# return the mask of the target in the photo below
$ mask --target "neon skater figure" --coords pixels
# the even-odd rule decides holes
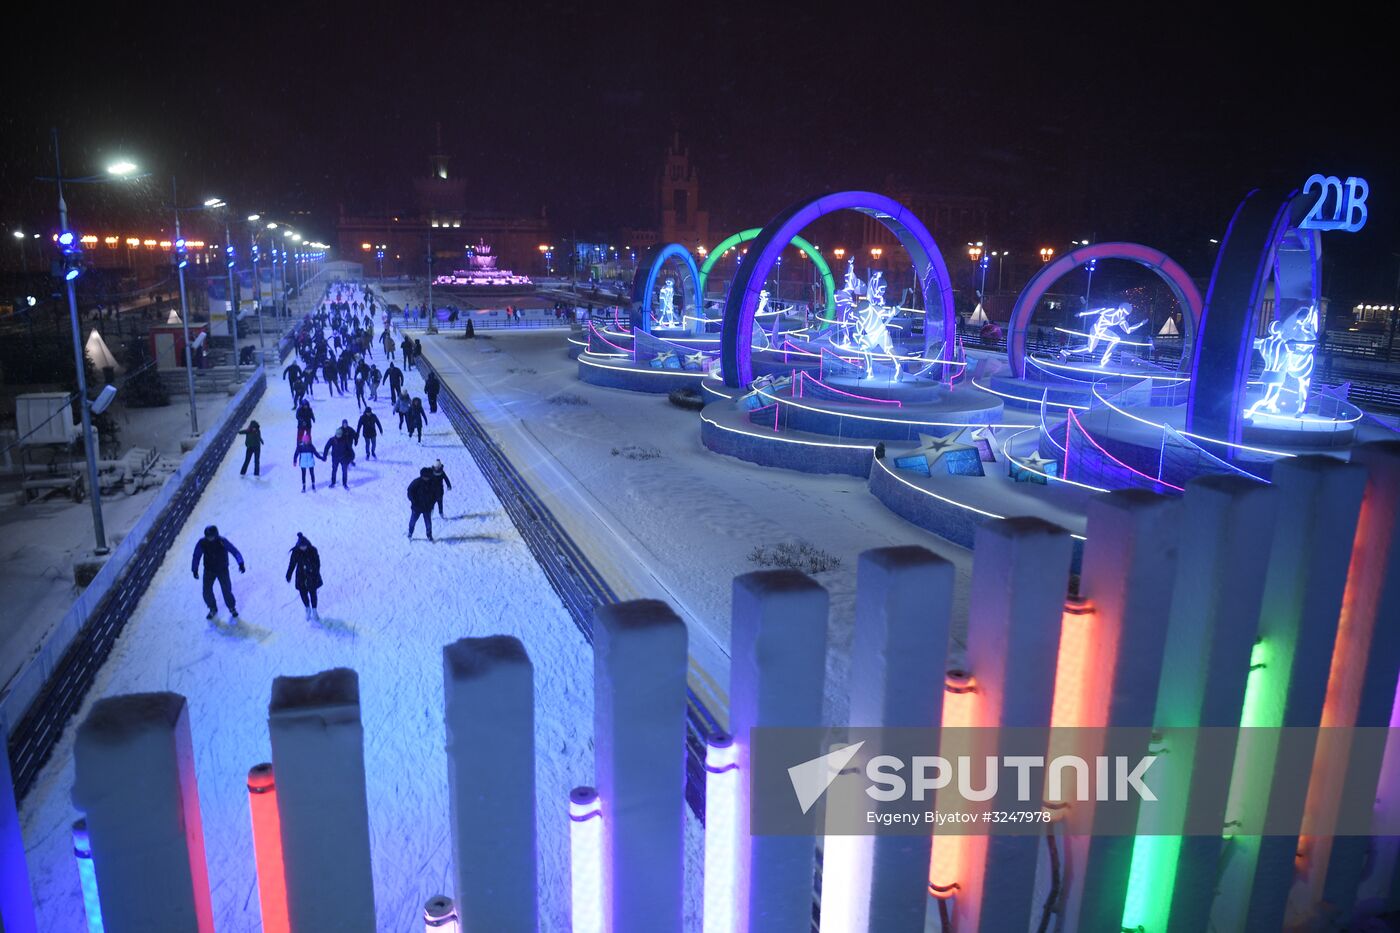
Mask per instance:
[[[1133,325],[1126,324],[1132,312],[1132,305],[1125,303],[1113,308],[1101,308],[1082,312],[1077,316],[1082,318],[1089,317],[1094,318],[1087,344],[1081,347],[1067,348],[1060,351],[1061,358],[1067,358],[1073,354],[1082,352],[1095,353],[1100,343],[1108,343],[1107,347],[1099,363],[1100,367],[1106,366],[1117,347],[1123,340],[1115,330],[1121,331],[1124,336],[1129,335],[1140,328],[1146,323],[1145,319]]]
[[[895,353],[888,325],[897,309],[884,303],[886,284],[881,280],[883,272],[873,272],[867,290],[865,303],[856,311],[852,331],[854,347],[864,356],[866,367],[865,379],[873,378],[873,360],[876,355],[887,357],[894,363],[894,380],[898,381],[900,374],[900,365]]]
[[[679,327],[681,323],[677,316],[674,305],[675,289],[674,279],[667,278],[659,292],[660,308],[660,316],[657,320],[657,324],[662,327]]]
[[[1261,377],[1265,387],[1264,395],[1245,411],[1244,416],[1251,419],[1261,410],[1273,414],[1280,414],[1280,399],[1286,391],[1294,396],[1288,415],[1301,415],[1306,405],[1314,366],[1318,332],[1318,313],[1315,305],[1299,307],[1284,320],[1270,322],[1268,335],[1254,340],[1254,347],[1263,358],[1264,368]]]

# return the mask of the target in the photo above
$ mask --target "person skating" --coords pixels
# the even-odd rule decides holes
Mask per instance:
[[[418,442],[422,444],[422,428],[427,419],[427,415],[424,410],[421,398],[414,397],[411,402],[409,409],[404,416],[408,434],[412,438],[416,433]]]
[[[290,549],[289,562],[285,577],[288,582],[293,582],[305,608],[307,621],[319,621],[317,591],[322,585],[319,554],[317,550],[302,533],[298,531],[296,544]]]
[[[343,424],[327,441],[321,454],[321,459],[325,460],[329,454],[332,467],[332,478],[329,486],[334,489],[336,485],[337,468],[339,470],[343,488],[348,489],[348,466],[354,462],[354,431],[347,424]]]
[[[411,408],[411,403],[407,393],[402,393],[392,405],[392,409],[398,416],[398,428],[401,433],[404,429],[406,417]]]
[[[372,364],[369,369],[368,381],[370,393],[369,397],[371,401],[378,401],[377,393],[383,377],[381,372],[376,364]]]
[[[424,386],[424,390],[429,402],[429,409],[433,414],[438,411],[437,399],[441,390],[441,384],[436,372],[430,372],[425,381]]]
[[[382,424],[372,410],[367,406],[362,413],[358,422],[358,436],[364,438],[366,455],[367,459],[377,459],[376,447],[378,434],[383,430]]]
[[[399,345],[405,361],[405,367],[410,368],[414,368],[414,343],[412,338],[407,335],[404,335]]]
[[[251,420],[247,428],[238,432],[241,435],[245,436],[245,457],[239,475],[246,475],[249,463],[253,463],[254,477],[260,476],[260,451],[264,443],[260,431],[259,421]]]
[[[433,541],[431,515],[435,499],[434,486],[431,469],[425,467],[420,470],[419,476],[412,481],[406,489],[411,508],[411,515],[407,538],[412,539],[414,530],[419,517],[423,518],[426,534],[429,541]]]
[[[445,517],[444,510],[444,504],[445,490],[450,490],[452,485],[446,473],[441,459],[435,461],[431,471],[431,478],[434,484],[436,506],[440,517]]]
[[[316,491],[316,483],[314,471],[314,466],[316,459],[326,459],[318,453],[315,446],[312,442],[309,430],[300,433],[297,446],[294,455],[294,464],[301,469],[302,492],[306,492],[306,484],[309,473],[312,491]]]
[[[295,404],[296,396],[296,386],[302,379],[303,370],[294,359],[283,371],[283,377],[288,383],[292,390]]]
[[[422,351],[422,347],[421,340],[417,339],[413,339],[413,353],[415,365],[415,369],[418,369],[421,373],[421,369],[418,365],[421,359]]]
[[[216,580],[219,584],[223,599],[232,619],[238,619],[238,613],[229,575],[229,554],[233,556],[241,573],[246,573],[246,566],[241,554],[233,544],[219,534],[217,526],[211,524],[205,528],[203,537],[197,541],[193,550],[191,567],[193,576],[198,580],[201,561],[204,568],[203,597],[209,611],[207,617],[210,621],[217,616],[217,606],[213,588]]]
[[[381,340],[385,353],[386,357],[390,364],[393,364],[394,360],[395,341],[387,324],[387,315],[386,317],[386,326],[381,335]]]
[[[363,409],[366,403],[366,395],[367,371],[363,366],[356,370],[354,381],[356,400],[358,408]]]
[[[299,434],[309,432],[315,421],[315,416],[311,405],[304,399],[297,409],[296,414],[297,428]]]
[[[403,392],[404,373],[392,361],[385,372],[385,380],[389,385],[391,393],[391,401],[396,401]]]

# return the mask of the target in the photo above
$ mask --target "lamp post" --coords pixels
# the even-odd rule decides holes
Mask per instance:
[[[428,301],[426,334],[437,334],[435,322],[435,310],[433,298],[433,250],[431,232],[429,231],[427,239],[427,291]]]
[[[175,216],[175,254],[180,297],[181,315],[190,417],[191,436],[198,436],[198,426],[195,387],[193,372],[193,358],[189,330],[189,320],[184,270],[187,264],[186,250],[181,231],[177,184],[176,178],[172,176],[172,203]]]
[[[992,251],[990,255],[998,260],[998,274],[997,281],[999,294],[1002,290],[1002,275],[1004,264],[1004,259],[1009,255],[1009,251]]]
[[[57,186],[60,227],[59,243],[64,257],[64,277],[69,310],[77,385],[77,400],[80,410],[94,529],[95,553],[102,556],[110,552],[106,542],[97,464],[96,438],[92,425],[93,406],[88,400],[84,355],[74,281],[81,274],[79,238],[69,229],[67,207],[63,191],[63,178],[57,128],[52,133],[56,173],[51,179]],[[71,183],[94,183],[109,180],[109,176],[117,178],[130,177],[137,167],[129,162],[121,161],[108,167],[107,175],[68,179]],[[22,239],[23,233],[17,230],[17,239]]]
[[[229,309],[229,317],[228,326],[231,339],[236,380],[241,379],[241,367],[238,336],[238,302],[236,298],[235,281],[236,253],[231,234],[227,213],[228,204],[216,196],[204,200],[203,206],[205,210],[224,210],[225,244],[225,254]]]

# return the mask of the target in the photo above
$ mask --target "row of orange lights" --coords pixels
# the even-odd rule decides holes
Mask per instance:
[[[147,248],[160,248],[169,251],[173,246],[173,241],[166,239],[128,237],[124,239],[126,246],[134,248],[143,246]],[[102,238],[89,234],[81,237],[80,241],[83,246],[96,246],[100,241],[110,248],[115,248],[123,242],[122,238],[115,236],[107,236]],[[194,249],[203,249],[206,245],[205,241],[188,239],[185,242],[187,248]],[[52,240],[57,243],[58,236],[54,233]]]

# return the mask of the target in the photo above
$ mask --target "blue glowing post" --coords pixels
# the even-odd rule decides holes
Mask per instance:
[[[235,280],[236,252],[232,240],[228,224],[225,220],[225,253],[228,285],[229,291],[229,329],[231,337],[235,371],[235,380],[241,380],[241,369],[238,336],[238,317],[239,303],[236,297]]]
[[[8,754],[0,754],[0,864],[5,868],[0,873],[0,929],[10,933],[36,933],[34,905],[19,817],[13,792],[14,787]]]
[[[79,819],[72,824],[73,845],[80,881],[84,907],[89,933],[104,933],[104,927],[98,894],[97,881],[92,857],[90,840],[85,819]]]
[[[190,419],[190,432],[192,437],[198,435],[198,425],[195,386],[193,372],[193,354],[189,329],[189,319],[184,271],[187,264],[187,255],[185,243],[181,233],[177,186],[176,178],[172,177],[172,201],[175,213],[175,258],[179,285],[181,317],[184,344]]]

